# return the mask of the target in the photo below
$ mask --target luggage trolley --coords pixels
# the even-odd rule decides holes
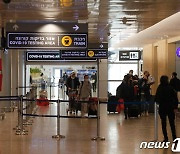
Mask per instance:
[[[67,115],[70,111],[70,114],[75,113],[77,114],[79,112],[77,111],[81,109],[80,108],[81,104],[79,102],[78,104],[77,97],[77,93],[78,93],[77,89],[71,89],[71,91],[70,89],[68,93],[69,99],[69,108],[67,110]]]

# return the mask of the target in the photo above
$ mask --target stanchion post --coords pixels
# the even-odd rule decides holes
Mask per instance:
[[[51,82],[50,84],[50,101],[51,99]]]
[[[102,141],[106,139],[104,137],[100,137],[100,103],[98,99],[98,104],[97,117],[97,137],[92,138],[91,140],[101,140]]]
[[[19,108],[20,106],[19,113],[20,116],[19,121],[19,129],[16,133],[16,135],[27,135],[26,131],[27,132],[28,131],[24,130],[23,123],[23,97],[21,94],[20,99],[19,105],[20,103]]]
[[[17,105],[19,106],[17,106],[18,108],[18,123],[15,129],[14,127],[13,129],[17,131],[17,132],[20,131],[20,119],[21,121],[20,117],[21,119],[20,111],[21,107],[20,102],[21,101],[20,96],[18,100],[19,100],[19,101]]]
[[[154,108],[154,116],[155,114],[154,119],[154,123],[155,127],[154,128],[154,140],[157,141],[158,139],[158,107],[156,102],[155,101]]]
[[[52,138],[60,139],[61,138],[65,138],[65,136],[61,135],[60,134],[60,99],[58,99],[57,102],[57,135],[52,136]]]

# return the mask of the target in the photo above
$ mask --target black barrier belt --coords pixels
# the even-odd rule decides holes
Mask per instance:
[[[30,114],[21,114],[24,116],[29,116],[42,117],[53,117],[66,118],[77,118],[75,119],[79,118],[83,118],[81,119],[86,118],[93,119],[97,119],[97,116],[89,116],[85,117],[77,116],[65,116],[51,115],[44,115]]]
[[[18,101],[20,99],[1,99],[0,97],[0,101]]]
[[[19,98],[19,96],[0,96],[0,98]]]
[[[35,102],[33,101],[40,102],[57,102],[59,100],[51,100],[45,99],[47,100],[34,99],[23,99],[23,101],[28,101]]]
[[[19,86],[21,87],[17,87],[16,89],[20,88],[24,89],[23,88],[25,89],[26,88],[35,88],[32,86]]]
[[[58,100],[52,100],[44,99],[46,100],[36,99],[23,99],[23,101],[29,101],[34,102],[32,101],[41,102],[58,102]],[[75,103],[94,103],[94,101],[84,101],[70,100],[59,100],[60,103],[69,102],[73,101]],[[107,102],[106,103],[107,105]]]
[[[114,102],[108,101],[110,102],[100,102],[100,104],[106,104],[110,105],[113,104],[128,104],[126,105],[132,104],[130,105],[135,104],[139,104],[137,105],[141,104],[146,104],[144,103],[153,104],[156,102],[144,102],[146,101],[142,102]]]

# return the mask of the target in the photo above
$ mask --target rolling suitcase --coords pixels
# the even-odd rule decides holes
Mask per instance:
[[[113,113],[117,112],[116,109],[117,104],[118,102],[118,98],[115,96],[110,96],[108,100],[107,109],[107,110],[109,113],[113,112]]]
[[[133,105],[129,105],[128,108],[128,115],[129,119],[131,117],[138,117],[140,114],[140,109],[139,105],[135,104],[131,104]]]
[[[92,116],[97,116],[97,110],[98,98],[96,97],[91,97],[90,99],[89,97],[90,104],[89,102],[88,112],[88,116],[94,115]]]

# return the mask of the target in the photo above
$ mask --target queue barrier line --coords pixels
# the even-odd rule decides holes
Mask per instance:
[[[44,99],[46,100],[36,99],[23,99],[23,101],[30,101],[34,102],[32,101],[45,102],[58,102],[58,100],[52,100]],[[78,103],[94,103],[94,101],[81,101],[77,100],[79,101],[76,100],[73,102]],[[61,103],[69,102],[69,100],[60,100],[60,104]],[[106,103],[107,105],[107,102]]]
[[[20,86],[15,89],[22,88],[35,88],[37,86]]]
[[[0,96],[0,98],[10,98],[8,99],[13,98],[19,98],[19,96]]]
[[[132,104],[130,105],[135,104],[139,104],[137,105],[142,104],[148,103],[149,104],[154,104],[156,102],[150,101],[152,102],[141,101],[139,102],[100,102],[100,104],[108,104],[109,105],[114,104],[118,104],[116,105],[121,104],[129,104],[127,105]]]
[[[21,116],[19,122],[20,120],[20,124],[18,124],[18,127],[20,127],[17,132],[16,134],[19,135],[25,135],[27,134],[25,130],[23,128],[23,116],[31,116],[48,117],[57,117],[58,124],[57,135],[51,136],[54,138],[61,139],[59,138],[64,138],[64,136],[60,135],[60,118],[83,118],[85,117],[75,116],[70,116],[52,115],[45,115],[27,114],[23,114],[23,101],[36,101],[38,100],[30,99],[23,99],[24,96],[20,95],[22,96],[0,96],[0,101],[17,101],[21,102],[17,104],[19,104],[18,113],[20,113]],[[154,114],[155,112],[154,121],[154,140],[157,141],[158,139],[158,104],[155,102],[150,101],[150,102],[147,103],[154,103]],[[98,112],[97,117],[88,117],[88,119],[97,119],[97,137],[93,138],[91,139],[93,140],[97,140],[99,137],[101,140],[105,140],[105,138],[101,138],[99,135],[100,125],[99,119],[100,121],[100,104],[109,104],[109,102],[99,102],[98,100]],[[51,101],[56,102],[59,104],[62,102],[70,102],[67,100],[48,100],[46,101]],[[143,104],[146,102],[123,102],[126,104]],[[111,102],[111,104],[122,104],[119,102]],[[83,103],[90,102],[90,101],[80,101],[78,102]],[[59,112],[60,110],[60,105],[58,105],[59,107],[57,107],[58,113],[61,113]],[[180,102],[178,103],[179,105],[180,103]],[[38,101],[40,101],[39,99]],[[43,99],[42,101],[44,101]],[[92,100],[91,102],[93,102]]]
[[[84,118],[91,119],[97,119],[97,116],[87,116],[83,117],[79,116],[67,116],[59,115],[61,116],[55,115],[47,115],[33,114],[21,114],[24,116],[29,116],[42,117],[52,117],[65,118],[69,118],[80,119],[78,118],[86,119]]]
[[[45,115],[29,114],[24,114],[23,111],[23,102],[26,101],[44,101],[46,100],[31,99],[26,99],[22,98],[24,97],[22,94],[21,96],[17,96],[17,99],[14,100],[19,101],[18,106],[18,115],[20,115],[18,119],[18,125],[16,129],[16,135],[27,135],[27,131],[24,129],[23,124],[23,116],[31,116],[42,117],[56,117],[57,119],[57,135],[52,136],[52,138],[60,139],[61,138],[65,138],[65,136],[61,135],[60,134],[60,118],[79,118],[86,119],[84,118],[93,119],[97,119],[97,137],[92,138],[92,140],[96,140],[98,139],[105,140],[105,138],[103,138],[99,137],[99,132],[100,126],[99,128],[100,122],[100,117],[99,112],[100,114],[100,109],[98,108],[98,114],[97,116],[90,116],[86,117],[76,116],[64,116],[60,115],[60,106],[60,102],[69,102],[69,100],[47,100],[49,102],[57,102],[57,113],[59,113],[58,115]],[[92,103],[95,101],[78,101],[75,103],[88,103],[88,102]],[[98,106],[99,107],[100,107],[99,104],[100,105],[98,100]],[[10,99],[8,100],[13,100],[11,99]]]

